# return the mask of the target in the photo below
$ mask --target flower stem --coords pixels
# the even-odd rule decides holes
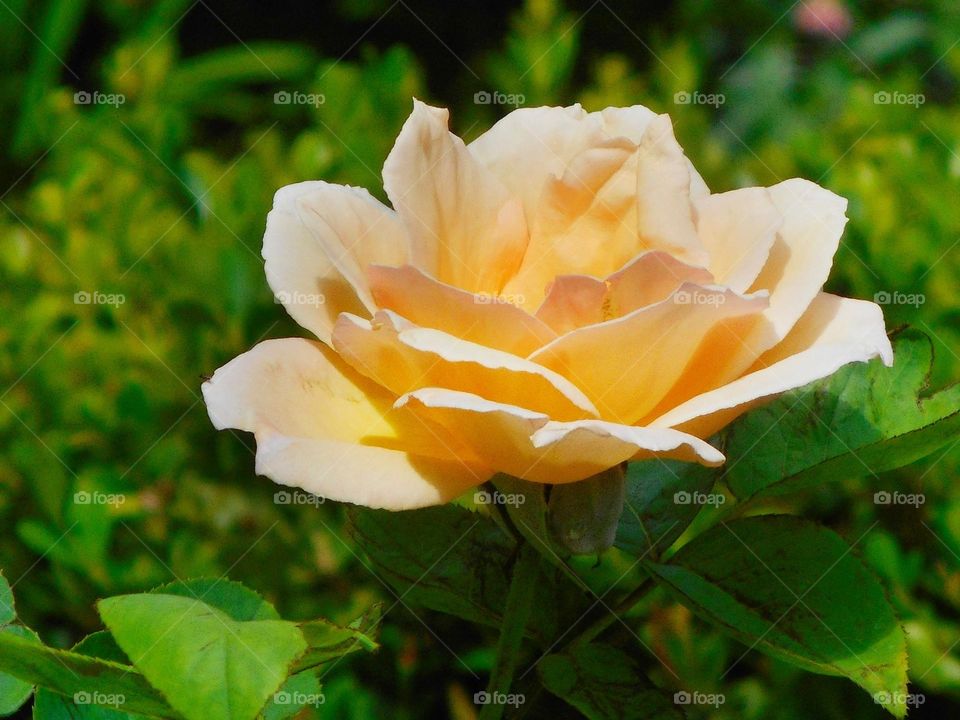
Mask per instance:
[[[597,637],[615,622],[619,620],[647,595],[656,585],[648,576],[616,606],[611,610],[606,611],[598,620],[593,623],[582,633],[573,640],[569,645],[585,645]]]
[[[521,648],[525,628],[532,610],[535,586],[539,574],[540,556],[529,543],[522,542],[514,565],[500,632],[495,660],[487,688],[486,701],[480,712],[480,720],[499,720],[506,708],[503,696],[509,693]]]

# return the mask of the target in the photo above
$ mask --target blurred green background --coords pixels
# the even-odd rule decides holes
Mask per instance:
[[[935,387],[960,378],[960,6],[953,0],[842,2],[838,0],[642,3],[536,0],[526,2],[343,0],[332,2],[231,3],[208,0],[2,0],[0,9],[0,556],[23,619],[53,645],[69,646],[100,625],[91,604],[99,597],[144,589],[178,578],[228,575],[264,593],[286,617],[351,619],[377,598],[388,602],[382,649],[377,655],[343,661],[324,680],[323,718],[472,718],[471,698],[490,666],[493,634],[399,602],[366,567],[343,529],[342,507],[291,507],[273,502],[274,485],[254,476],[251,438],[213,430],[198,392],[203,376],[263,338],[302,334],[273,299],[261,271],[260,240],[274,190],[287,183],[317,178],[369,187],[381,196],[379,170],[415,96],[451,108],[454,130],[472,139],[510,109],[504,98],[531,105],[581,103],[589,109],[641,103],[672,115],[680,142],[715,192],[803,175],[850,199],[850,221],[828,288],[845,295],[883,299],[889,327],[910,323],[932,335],[936,350]],[[960,711],[960,452],[952,448],[910,469],[880,478],[846,480],[781,502],[777,508],[818,518],[845,536],[883,580],[909,634],[912,689],[926,698],[914,717],[948,717]],[[713,632],[655,593],[636,629],[689,688],[726,694],[725,706],[693,716],[752,719],[882,717],[880,708],[847,681],[813,676],[752,652]],[[893,488],[926,496],[919,508],[874,505],[873,492]],[[650,672],[667,688],[681,685],[651,658]],[[547,703],[537,712],[559,718],[574,711]],[[101,494],[119,494],[123,503],[84,502]]]

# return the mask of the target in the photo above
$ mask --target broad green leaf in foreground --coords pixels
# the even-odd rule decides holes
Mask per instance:
[[[648,554],[654,559],[680,536],[707,502],[720,502],[721,495],[709,495],[716,478],[716,470],[693,463],[656,459],[629,463],[626,479],[626,498],[615,541],[617,547],[638,557]]]
[[[67,697],[45,688],[38,688],[34,701],[33,720],[140,720],[146,716],[126,712],[122,709],[126,704],[126,698],[122,692],[104,693],[87,691]],[[100,631],[86,637],[72,649],[74,652],[104,660],[125,664],[129,663],[125,655],[107,631]],[[173,716],[173,711],[169,710],[169,716]]]
[[[545,688],[575,707],[591,720],[682,720],[683,714],[662,691],[658,689],[647,679],[638,665],[621,650],[602,644],[590,644],[544,657],[537,666]]]
[[[221,609],[191,597],[169,594],[143,594],[113,597],[99,602],[98,607],[104,622],[124,652],[151,683],[162,692],[173,708],[190,720],[250,720],[256,716],[268,699],[283,683],[293,662],[307,649],[303,635],[295,624],[275,619],[239,619]]]
[[[26,702],[33,692],[33,683],[18,677],[0,671],[0,716],[10,715]],[[0,634],[6,634],[15,636],[37,644],[41,644],[36,634],[24,627],[17,625],[0,628]]]
[[[891,699],[906,697],[907,661],[904,633],[877,580],[852,553],[850,548],[836,533],[814,523],[788,516],[757,516],[718,525],[692,540],[667,563],[647,566],[678,599],[699,615],[749,645],[812,672],[848,677],[877,698],[890,700],[882,703],[893,714],[902,718],[907,708]]]
[[[157,717],[173,717],[170,709],[160,696],[135,669],[127,665],[91,657],[71,651],[58,650],[39,644],[36,641],[0,632],[0,670],[71,698],[78,693],[101,694],[105,695],[122,694],[125,700],[124,710]]]
[[[933,356],[929,338],[914,330],[900,332],[894,343],[895,365],[890,369],[877,362],[850,365],[826,379],[787,394],[774,402],[747,414],[729,428],[725,452],[731,461],[725,478],[734,494],[743,499],[759,493],[778,494],[833,480],[878,473],[915,462],[955,439],[960,431],[960,384],[924,398]]]

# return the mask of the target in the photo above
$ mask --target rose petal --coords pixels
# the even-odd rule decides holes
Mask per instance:
[[[435,388],[424,388],[402,396],[397,402],[397,408],[408,408],[426,421],[441,425],[458,434],[471,448],[471,453],[480,463],[493,462],[500,471],[531,481],[554,484],[582,480],[629,459],[676,458],[716,465],[723,462],[723,455],[700,439],[672,430],[631,427],[593,420],[566,423],[551,421],[547,416],[507,404],[489,401],[474,394]]]
[[[415,101],[413,112],[405,123],[383,167],[384,188],[410,234],[412,263],[438,280],[469,291],[499,294],[506,282],[518,268],[527,245],[526,221],[520,201],[511,197],[501,182],[472,156],[460,139],[447,130],[449,112]]]
[[[677,427],[700,437],[707,437],[730,422],[756,402],[799,387],[830,375],[846,364],[866,361],[879,356],[888,367],[893,361],[891,344],[886,334],[882,313],[879,307],[873,303],[820,293],[786,339],[774,349],[764,355],[746,375],[729,384],[696,397],[655,419],[651,424],[660,427]]]
[[[697,234],[691,195],[691,167],[675,138],[669,115],[659,115],[649,125],[640,143],[637,182],[637,198],[641,244],[638,250],[643,248],[664,250],[691,264],[708,267],[709,257]]]
[[[696,352],[701,341],[714,326],[728,318],[759,313],[768,305],[765,295],[741,296],[727,289],[685,284],[671,298],[635,311],[616,319],[578,329],[565,335],[531,355],[530,359],[570,379],[577,384],[600,410],[602,419],[631,425],[644,416],[667,392]]]
[[[319,343],[299,339],[267,340],[219,369],[202,389],[212,423],[219,429],[233,428],[255,433],[257,441],[256,471],[284,485],[296,486],[330,499],[392,509],[407,509],[446,502],[489,477],[492,472],[478,465],[469,465],[458,459],[466,453],[446,431],[392,406],[392,396],[352,371],[331,351]]]
[[[378,311],[372,322],[344,313],[333,331],[333,345],[344,359],[359,372],[399,395],[424,387],[440,387],[471,392],[481,387],[490,398],[543,412],[558,419],[579,419],[598,416],[596,409],[582,392],[567,379],[526,359],[467,341],[437,330],[418,327],[389,311]]]
[[[752,290],[768,289],[770,293],[770,307],[765,313],[772,327],[772,332],[759,334],[747,342],[755,356],[769,349],[785,337],[820,291],[829,274],[847,219],[845,215],[847,201],[811,182],[792,178],[768,189],[771,199],[784,221],[770,252],[768,261],[752,286]]]
[[[711,195],[696,202],[698,235],[710,255],[710,270],[718,283],[740,292],[746,292],[757,278],[768,259],[770,251],[783,224],[783,218],[766,188],[753,187]]]
[[[359,219],[346,210],[337,208],[337,202],[330,207],[330,222],[322,222],[315,213],[304,213],[299,201],[307,200],[317,192],[336,192],[348,206],[364,202],[351,189],[329,190],[332,186],[318,182],[305,182],[281,188],[275,195],[273,208],[268,215],[262,252],[267,280],[276,297],[299,324],[326,342],[338,314],[343,311],[361,313],[367,312],[356,291],[330,257],[329,246],[348,247],[363,230],[356,224]],[[392,221],[388,216],[380,224],[385,233],[390,231]],[[380,217],[376,209],[370,208],[371,217]],[[383,213],[391,213],[387,208],[380,206]]]
[[[547,297],[535,314],[558,333],[565,333],[582,326],[612,319],[668,298],[686,282],[703,285],[713,283],[713,276],[705,269],[687,264],[665,252],[652,251],[643,253],[620,270],[603,280],[581,275],[565,275],[557,277],[549,287]]]
[[[417,325],[447,332],[464,340],[524,357],[557,337],[556,333],[542,321],[517,307],[501,296],[470,293],[436,281],[412,266],[393,268],[373,265],[368,271],[371,292],[378,307],[392,310]]]

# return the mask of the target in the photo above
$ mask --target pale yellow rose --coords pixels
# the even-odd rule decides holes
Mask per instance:
[[[831,374],[847,363],[879,357],[891,365],[892,353],[878,305],[822,293],[845,223],[845,200],[804,179],[712,195],[677,145],[669,118],[639,106],[588,113],[578,107],[517,109],[468,146],[448,131],[448,112],[417,102],[382,170],[392,209],[359,188],[309,181],[280,189],[268,218],[263,250],[268,282],[294,319],[320,339],[268,339],[218,370],[202,388],[214,426],[255,432],[257,473],[335,500],[398,510],[442,503],[502,472],[542,484],[575,482],[631,459],[670,458],[719,466],[725,457],[704,440],[756,403]]]

